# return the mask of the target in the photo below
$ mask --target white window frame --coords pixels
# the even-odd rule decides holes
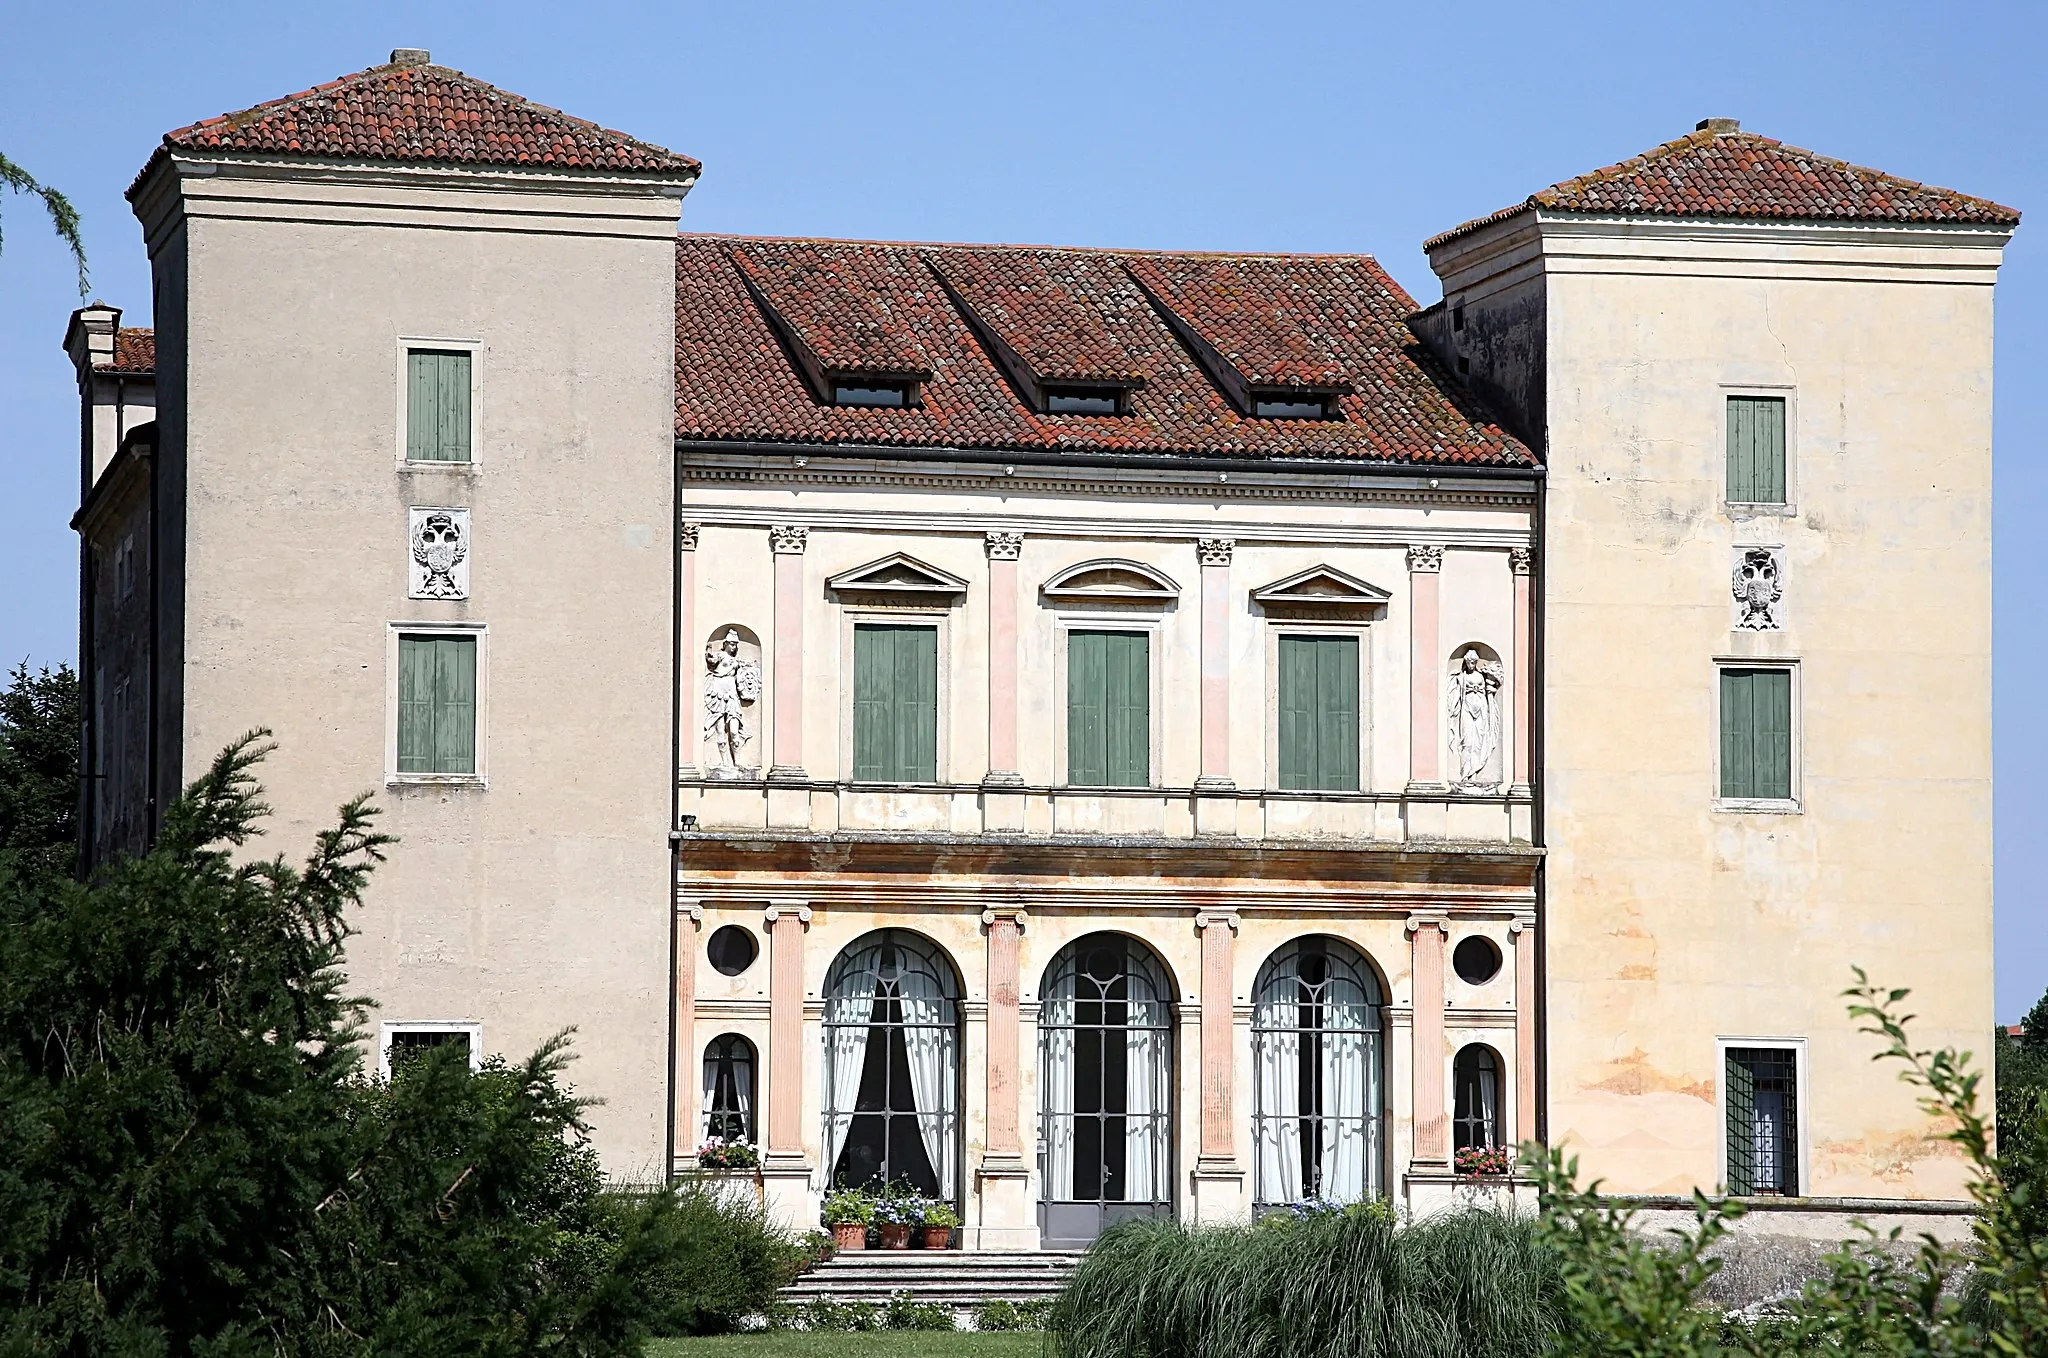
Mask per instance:
[[[397,1020],[380,1022],[377,1068],[380,1078],[387,1080],[391,1077],[390,1056],[393,1034],[402,1032],[462,1033],[467,1035],[470,1067],[473,1072],[480,1069],[482,1062],[482,1022],[475,1020]]]
[[[1712,718],[1712,807],[1716,812],[1789,815],[1803,814],[1803,673],[1798,659],[1774,655],[1744,656],[1722,654],[1713,658],[1711,704]],[[1789,783],[1791,796],[1787,798],[1730,798],[1722,795],[1722,734],[1721,674],[1729,669],[1782,670],[1790,674],[1790,698]]]
[[[479,339],[400,334],[396,340],[394,363],[395,389],[395,457],[399,470],[473,474],[483,461],[482,420],[484,377],[484,343]],[[415,350],[431,350],[467,353],[471,359],[470,426],[470,461],[464,462],[411,460],[408,456],[409,355]]]
[[[1720,1195],[1728,1195],[1728,1157],[1730,1149],[1727,1131],[1727,1054],[1730,1048],[1784,1050],[1792,1051],[1795,1059],[1796,1142],[1798,1163],[1794,1196],[1811,1196],[1812,1186],[1810,1074],[1806,1037],[1717,1035],[1715,1068],[1717,1151],[1716,1185]]]
[[[1054,786],[1078,794],[1129,795],[1146,789],[1163,790],[1163,723],[1164,617],[1157,613],[1132,614],[1091,610],[1056,610],[1053,615],[1055,635],[1056,696],[1053,715],[1054,756],[1061,780]],[[1143,632],[1148,634],[1148,779],[1145,789],[1072,784],[1068,767],[1069,635],[1074,632]]]
[[[389,620],[386,627],[385,730],[385,786],[428,785],[488,787],[487,733],[489,728],[489,630],[484,622]],[[472,636],[476,642],[475,770],[471,773],[437,773],[399,772],[398,763],[398,719],[400,666],[399,649],[401,636]]]
[[[952,690],[951,640],[953,607],[935,602],[923,608],[898,604],[840,604],[840,675],[839,711],[840,725],[839,756],[840,781],[854,782],[855,629],[857,625],[914,626],[936,629],[935,760],[934,774],[937,785],[950,784],[950,745]],[[920,783],[862,782],[861,787],[890,788],[921,788],[933,785]]]
[[[1264,664],[1265,676],[1260,696],[1264,722],[1264,790],[1281,797],[1336,797],[1366,795],[1374,791],[1372,760],[1372,676],[1371,623],[1364,621],[1292,621],[1267,617]],[[1359,787],[1354,791],[1327,789],[1284,789],[1278,786],[1279,750],[1278,657],[1282,635],[1348,637],[1355,640],[1359,649],[1359,766]]]
[[[1772,517],[1795,517],[1798,512],[1798,399],[1796,387],[1789,385],[1723,383],[1718,388],[1716,459],[1716,476],[1719,483],[1717,498],[1724,512],[1733,518]],[[1785,401],[1785,501],[1781,504],[1729,500],[1728,495],[1726,456],[1728,402],[1731,397],[1779,398]]]

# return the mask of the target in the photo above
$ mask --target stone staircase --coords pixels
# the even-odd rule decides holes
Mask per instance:
[[[783,1301],[801,1305],[825,1297],[837,1302],[886,1303],[896,1292],[906,1292],[913,1300],[947,1306],[963,1318],[978,1303],[1001,1299],[1019,1303],[1052,1298],[1061,1290],[1080,1256],[1074,1253],[1047,1251],[1004,1252],[948,1250],[844,1251],[800,1277],[780,1294]]]

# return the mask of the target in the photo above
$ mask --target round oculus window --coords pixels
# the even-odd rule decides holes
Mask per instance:
[[[1502,954],[1493,941],[1482,936],[1471,936],[1462,940],[1453,951],[1453,966],[1458,976],[1468,984],[1477,985],[1490,981],[1498,974],[1502,963]]]
[[[725,925],[714,931],[707,942],[706,955],[712,966],[724,976],[738,976],[753,964],[758,954],[758,946],[751,932],[739,925]]]

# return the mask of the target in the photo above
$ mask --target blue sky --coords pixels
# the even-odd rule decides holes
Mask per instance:
[[[395,46],[429,47],[438,62],[702,159],[707,170],[685,206],[686,227],[718,231],[1155,247],[1371,251],[1424,303],[1439,295],[1418,244],[1431,233],[1682,133],[1710,114],[1816,151],[2001,200],[2035,215],[2010,248],[1998,295],[1995,554],[1999,1017],[2014,1020],[2048,985],[2048,843],[2039,788],[2048,759],[2047,650],[2037,602],[2048,589],[2039,525],[2048,519],[2048,217],[2047,5],[2017,3],[1539,4],[1032,4],[553,4],[146,5],[111,0],[93,7],[11,5],[0,50],[0,151],[70,194],[84,215],[95,293],[147,323],[149,271],[122,193],[163,131],[375,64]],[[0,214],[0,663],[69,661],[74,654],[76,393],[59,343],[73,297],[70,270],[31,200],[6,198]],[[1939,599],[1900,599],[1901,630]]]

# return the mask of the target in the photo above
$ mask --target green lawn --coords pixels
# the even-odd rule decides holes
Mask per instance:
[[[842,1333],[830,1332],[782,1331],[695,1339],[662,1339],[649,1342],[645,1358],[842,1358],[954,1358],[1040,1358],[1045,1336],[1037,1332],[962,1333],[891,1331]]]

